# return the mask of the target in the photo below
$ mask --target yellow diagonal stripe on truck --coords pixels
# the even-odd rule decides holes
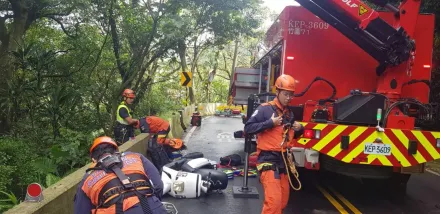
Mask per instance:
[[[301,124],[305,127],[308,123],[304,122],[298,122]]]
[[[440,138],[440,132],[431,132],[431,133],[434,137],[434,138],[438,139],[436,138]]]
[[[314,126],[313,129],[322,130],[326,127],[327,127],[327,124],[318,124]]]
[[[436,159],[440,158],[440,155],[434,147],[423,134],[419,131],[411,131],[413,134],[423,146],[431,155],[434,159]]]
[[[297,140],[298,143],[304,145],[305,145],[312,139],[303,138],[301,138]],[[318,124],[314,126],[313,129],[317,129],[321,130],[327,126],[327,124]],[[301,123],[299,124],[301,124],[305,127],[308,123],[299,122]]]
[[[386,134],[382,136],[382,141],[386,144],[390,144],[392,146],[391,151],[392,155],[399,161],[400,161],[403,166],[411,166],[410,162],[406,159],[406,158],[395,145],[396,144],[393,144]],[[391,162],[389,165],[390,166],[392,166]]]
[[[404,146],[407,150],[408,148],[409,141],[408,139],[404,133],[400,130],[396,129],[392,129],[392,131],[399,140]],[[413,156],[417,161],[418,163],[422,163],[426,162],[426,160],[418,151],[417,154]],[[401,159],[397,157],[396,157],[399,161]]]
[[[297,142],[303,145],[305,145],[312,139],[300,138],[302,139],[298,139]]]
[[[349,163],[356,157],[363,152],[365,142],[374,142],[374,141],[376,138],[377,134],[375,133],[372,134],[364,140],[365,141],[361,143],[342,159],[342,161]]]
[[[356,129],[349,134],[349,144],[351,145],[353,141],[358,140],[363,141],[355,148],[350,148],[350,152],[344,157],[342,157],[341,161],[348,163],[352,162],[354,158],[363,153],[365,143],[373,143],[377,137],[380,137],[385,144],[391,145],[391,155],[397,160],[398,160],[403,167],[411,166],[411,162],[407,159],[407,155],[398,148],[408,149],[409,139],[400,129],[388,129],[384,132],[375,132],[364,139],[358,139],[360,135],[366,131],[369,127],[356,127]],[[340,135],[345,130],[350,126],[344,125],[337,125],[329,129],[328,133],[321,133],[322,139],[318,140],[312,140],[313,141],[318,141],[312,148],[320,152],[330,142]],[[428,141],[423,132],[412,130],[412,134],[416,137],[421,146],[426,149],[429,154],[435,159],[440,159],[440,154],[435,145]],[[388,156],[378,155],[368,155],[367,161],[360,164],[370,164],[377,159],[382,165],[389,166],[393,166],[391,162],[388,158]],[[342,150],[338,143],[326,154],[332,157],[336,157]],[[322,130],[329,125],[325,124],[299,122],[304,126],[311,124],[315,126],[311,129]],[[425,158],[419,151],[414,155],[412,155],[418,163],[427,163]],[[311,139],[302,138],[297,140],[298,144],[307,145],[311,140]],[[392,132],[395,136],[397,142],[392,142],[388,136]],[[440,132],[428,132],[436,138],[440,138]],[[401,148],[399,143],[403,145]]]
[[[318,151],[319,151],[322,149],[331,141],[344,131],[348,126],[336,126],[336,128],[335,128],[317,143],[313,148],[314,149]]]
[[[383,155],[375,155],[374,154],[372,159],[371,157],[371,161],[369,157],[368,164],[371,164],[373,160],[374,161],[376,159],[378,159],[381,163],[382,165],[387,166],[392,166],[392,164],[388,159],[387,157]],[[369,155],[370,158],[372,155]],[[375,159],[374,157],[375,156]]]
[[[350,141],[349,143],[353,142],[356,139],[366,130],[367,130],[367,127],[357,127],[349,136]],[[338,143],[333,149],[332,148],[328,154],[329,156],[334,157],[342,151],[342,150]]]

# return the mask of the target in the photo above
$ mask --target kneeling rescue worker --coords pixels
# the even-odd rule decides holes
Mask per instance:
[[[183,141],[180,139],[168,139],[167,137],[170,131],[170,125],[168,121],[159,117],[155,116],[145,116],[147,117],[140,118],[138,123],[136,124],[136,128],[140,129],[141,133],[147,133],[155,135],[154,137],[157,137],[157,141],[159,145],[165,146],[169,146],[174,149],[177,150],[181,149],[183,146]]]
[[[286,165],[285,151],[287,148],[287,144],[291,139],[300,136],[304,131],[303,126],[299,123],[294,121],[294,115],[287,107],[294,95],[296,82],[294,78],[288,75],[282,75],[275,81],[276,93],[276,98],[272,101],[260,105],[254,112],[245,125],[244,131],[249,134],[257,134],[257,166],[260,176],[260,182],[262,183],[265,197],[262,212],[264,214],[281,214],[287,205],[289,199],[290,191],[289,181],[293,188],[294,188],[290,180],[288,167],[295,172],[293,161]]]
[[[106,136],[95,139],[90,149],[90,155],[93,161],[92,168],[88,169],[83,179],[78,186],[74,202],[74,214],[94,213],[101,214],[139,214],[143,213],[154,214],[166,214],[167,212],[161,201],[163,190],[163,184],[159,172],[151,162],[141,154],[131,152],[119,153],[117,144],[109,137]]]
[[[135,137],[134,127],[139,121],[133,118],[131,109],[128,107],[133,103],[136,96],[134,91],[130,89],[125,89],[122,95],[124,100],[120,104],[117,109],[116,114],[116,124],[114,129],[114,133],[115,139],[118,145],[122,145],[130,139]]]

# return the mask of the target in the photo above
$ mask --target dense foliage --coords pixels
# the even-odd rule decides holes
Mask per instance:
[[[124,88],[132,88],[138,93],[135,102],[135,118],[155,112],[165,117],[186,104],[206,102],[226,102],[233,61],[233,54],[236,48],[239,54],[237,65],[249,66],[252,55],[247,49],[254,47],[262,34],[258,31],[265,18],[260,0],[132,0],[128,1],[114,0],[0,0],[0,172],[0,200],[0,211],[17,202],[16,196],[22,200],[25,187],[32,182],[38,182],[47,187],[76,169],[83,166],[88,160],[87,151],[94,137],[103,133],[111,135],[117,106],[121,100],[120,96]],[[179,85],[181,71],[193,71],[193,88],[189,91]],[[212,70],[216,74],[213,81],[209,82],[207,77]],[[235,46],[237,40],[240,46]]]

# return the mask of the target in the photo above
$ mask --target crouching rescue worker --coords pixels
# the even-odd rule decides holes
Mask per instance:
[[[249,134],[256,134],[257,138],[257,166],[260,176],[260,182],[262,183],[265,197],[262,212],[264,214],[281,214],[287,205],[290,193],[289,178],[287,172],[289,166],[286,166],[286,159],[282,157],[287,148],[287,142],[301,135],[304,130],[301,124],[294,121],[294,115],[287,107],[294,95],[296,82],[294,78],[288,75],[282,75],[275,81],[276,93],[276,98],[272,101],[260,105],[254,112],[245,125],[244,131]]]
[[[147,116],[142,118],[141,118],[137,124],[136,123],[136,128],[140,129],[141,133],[148,133],[154,135],[153,137],[158,139],[157,140],[158,144],[164,146],[168,146],[174,150],[178,150],[182,149],[183,146],[184,148],[183,141],[180,139],[168,139],[167,137],[170,131],[170,125],[168,121],[159,117],[155,116]]]
[[[125,89],[122,95],[123,96],[123,100],[118,107],[116,113],[116,124],[114,130],[114,134],[116,142],[120,145],[135,137],[134,127],[139,121],[133,118],[131,109],[127,106],[132,105],[136,96],[134,91],[130,89]]]
[[[143,213],[154,214],[166,214],[167,212],[161,201],[163,190],[163,184],[159,172],[149,160],[140,154],[131,152],[119,153],[117,144],[109,137],[104,136],[95,139],[90,149],[90,155],[93,162],[91,168],[88,169],[85,176],[78,186],[74,201],[74,214],[81,214],[90,213],[103,214],[111,213],[122,214],[139,214]]]

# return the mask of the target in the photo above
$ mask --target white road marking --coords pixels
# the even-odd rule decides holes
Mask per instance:
[[[189,143],[189,139],[190,139],[193,133],[197,127],[198,126],[193,126],[185,137],[184,140],[183,140],[185,144],[188,144]],[[202,121],[207,119],[211,117],[212,116],[208,116],[204,118],[202,118]]]
[[[185,136],[184,140],[183,140],[186,145],[189,143],[189,139],[190,139],[193,133],[197,127],[198,126],[193,126],[186,136]]]
[[[440,177],[440,173],[438,173],[429,169],[425,169],[426,171],[432,174]]]
[[[232,134],[234,133],[228,132],[222,132],[224,133],[219,133],[217,136],[218,143],[219,142],[240,142],[243,140],[239,139],[235,139],[234,135]]]

